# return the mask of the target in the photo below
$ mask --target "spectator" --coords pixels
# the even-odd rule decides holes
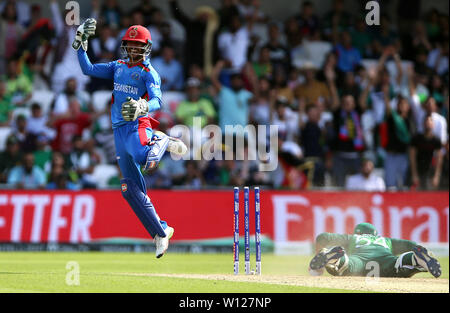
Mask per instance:
[[[298,127],[299,122],[298,121],[299,118],[297,112],[292,111],[289,107],[287,99],[283,98],[278,98],[275,103],[274,111],[272,114],[272,118],[271,125],[276,125],[278,128],[278,137],[282,142],[286,141],[293,142],[297,142],[299,134]]]
[[[80,103],[82,112],[87,112],[89,109],[89,95],[84,91],[78,90],[78,86],[76,78],[72,77],[67,79],[65,83],[65,87],[64,91],[57,95],[55,99],[52,113],[53,117],[57,118],[68,117],[70,114],[69,108],[69,104],[72,99],[76,99]]]
[[[24,27],[18,21],[18,16],[17,12],[16,5],[13,1],[5,1],[0,4],[0,10],[1,14],[0,21],[0,74],[3,74],[5,71],[5,61],[15,56],[19,45],[19,41],[22,36],[24,32]]]
[[[138,11],[142,12],[142,13],[145,18],[143,25],[150,25],[152,22],[151,18],[155,10],[159,10],[157,9],[159,8],[154,5],[152,0],[140,0],[138,5],[137,5],[131,10],[134,11]]]
[[[191,64],[196,64],[203,68],[208,75],[212,69],[216,53],[214,50],[214,40],[217,29],[219,25],[218,17],[215,11],[209,6],[201,6],[196,9],[195,18],[192,19],[185,14],[176,0],[169,0],[170,10],[175,19],[184,26],[186,33],[186,45],[184,50],[189,52],[186,56],[185,72]]]
[[[274,69],[273,82],[272,80],[273,89],[275,90],[277,97],[283,97],[287,99],[288,103],[293,104],[294,102],[294,93],[292,89],[288,85],[287,78],[287,74],[285,70],[281,67],[275,67]]]
[[[48,116],[43,114],[41,106],[37,103],[33,103],[31,106],[31,115],[27,121],[26,131],[31,134],[37,137],[42,136],[42,140],[46,140],[45,141],[54,139],[55,135],[56,135],[55,131],[47,126],[48,120]]]
[[[352,39],[349,32],[343,32],[341,35],[341,43],[338,43],[335,48],[338,58],[337,63],[337,67],[341,72],[345,72],[354,71],[357,65],[359,65],[361,61],[361,55],[358,49],[354,47],[352,43]]]
[[[249,118],[248,113],[249,107],[249,103],[253,96],[249,91],[243,89],[243,82],[240,74],[235,74],[231,76],[231,88],[225,86],[220,83],[218,79],[218,75],[225,65],[225,61],[221,60],[216,64],[211,77],[212,83],[218,95],[219,113],[219,125],[221,128],[224,135],[233,135],[226,132],[225,125],[230,125],[235,126],[239,125],[245,127],[248,123]]]
[[[273,114],[272,109],[275,98],[275,92],[271,88],[270,82],[267,78],[263,77],[259,81],[258,92],[253,102],[250,106],[250,110],[249,119],[251,124],[258,125],[264,125],[269,126],[272,120],[271,115]]]
[[[395,110],[391,109],[390,100],[386,90],[385,92],[386,118],[387,131],[385,138],[384,147],[386,151],[386,156],[384,162],[385,168],[385,177],[387,188],[395,188],[400,189],[406,187],[406,179],[409,163],[408,150],[411,139],[412,126],[409,120],[410,114],[410,106],[408,100],[400,96],[397,97],[397,109]]]
[[[337,186],[344,187],[346,176],[357,172],[360,167],[360,154],[364,149],[364,140],[360,116],[356,110],[355,99],[350,95],[344,95],[341,98],[341,106],[335,106],[333,112],[333,137],[331,145],[334,151],[333,164],[333,175]]]
[[[233,16],[231,19],[230,24],[227,31],[221,33],[218,38],[218,47],[222,58],[228,61],[234,71],[240,71],[243,67],[247,61],[247,53],[250,41],[249,29],[251,28],[250,23],[248,27],[242,25],[241,19],[237,16]]]
[[[96,57],[92,58],[98,63],[103,63],[111,61],[114,58],[118,42],[117,38],[113,36],[113,29],[107,26],[105,26],[99,29],[99,37],[92,39],[90,45],[91,43],[92,51]]]
[[[158,55],[161,48],[161,43],[164,38],[163,37],[161,31],[161,27],[164,21],[164,18],[163,13],[159,8],[155,8],[152,12],[150,20],[150,25],[148,28],[149,32],[150,31],[152,39],[152,52],[154,55]]]
[[[0,182],[4,184],[7,180],[8,175],[10,170],[20,163],[19,162],[22,158],[22,152],[20,149],[20,145],[18,140],[15,135],[9,135],[6,141],[6,147],[5,151],[0,151]]]
[[[173,47],[169,46],[162,47],[162,52],[161,56],[153,59],[152,64],[155,69],[161,76],[161,90],[164,91],[182,90],[184,83],[184,77],[182,65],[175,59],[175,53]]]
[[[304,1],[302,4],[301,11],[296,17],[300,31],[303,36],[310,36],[316,32],[320,28],[319,18],[315,15],[314,10],[314,6],[312,2],[308,1]]]
[[[114,29],[118,29],[118,28],[120,24],[120,16],[122,15],[122,11],[117,0],[105,0],[104,4],[101,10],[101,17],[103,22],[108,26]]]
[[[294,94],[296,98],[299,102],[308,104],[313,103],[317,103],[318,101],[322,101],[329,104],[330,98],[330,92],[328,87],[325,83],[321,82],[316,79],[317,68],[310,62],[305,62],[301,68],[305,81],[304,83],[300,85],[294,90]]]
[[[94,168],[98,161],[96,156],[95,156],[86,149],[86,144],[79,135],[74,135],[72,142],[73,147],[69,157],[71,170],[75,172],[79,178],[79,183],[83,189],[95,189],[97,184],[93,175]]]
[[[430,52],[427,58],[427,66],[432,69],[440,75],[448,74],[449,68],[449,42],[448,38],[441,43],[438,43],[436,48],[431,51]]]
[[[251,69],[254,73],[258,79],[262,77],[270,78],[272,75],[273,68],[271,63],[270,56],[270,49],[267,47],[262,47],[259,52],[259,57],[257,62],[252,62],[251,65]]]
[[[289,69],[290,65],[290,56],[289,51],[287,47],[282,40],[280,31],[279,27],[277,23],[270,23],[268,27],[268,33],[269,39],[267,43],[263,47],[269,49],[270,58],[270,62],[272,63],[273,68],[279,67],[283,68],[286,73]]]
[[[363,19],[357,18],[355,21],[355,26],[350,32],[351,39],[354,47],[358,50],[361,56],[365,56],[371,53],[370,50],[371,43],[372,39],[370,34],[367,29],[367,25]]]
[[[49,123],[56,131],[57,135],[52,144],[52,148],[65,154],[69,154],[72,150],[72,144],[74,136],[82,136],[85,129],[88,129],[91,125],[92,121],[97,117],[85,113],[81,113],[79,101],[75,99],[71,99],[69,103],[69,114],[67,117],[55,118],[51,119]]]
[[[348,177],[346,184],[346,190],[353,191],[381,192],[384,192],[386,189],[385,183],[382,178],[373,173],[374,167],[374,163],[370,160],[366,159],[362,161],[362,166],[361,173]]]
[[[216,112],[212,103],[208,100],[200,97],[200,81],[196,78],[191,77],[187,81],[186,87],[187,99],[181,102],[178,106],[176,110],[175,115],[177,119],[177,122],[188,126],[193,127],[194,118],[196,117],[200,118],[201,123],[200,127],[202,128],[209,124],[213,124],[216,117]]]
[[[424,134],[417,134],[412,138],[410,152],[409,150],[410,157],[412,178],[413,186],[423,190],[436,189],[439,185],[442,173],[443,155],[441,152],[442,142],[433,132],[434,126],[434,121],[431,115],[426,115],[424,122]],[[434,155],[436,158],[436,164],[433,172],[432,162]]]
[[[5,13],[9,6],[13,7],[17,17],[17,21],[21,26],[26,27],[29,25],[31,13],[30,15],[30,5],[27,3],[23,1],[17,0],[8,0],[1,3],[0,4],[0,12],[1,12]]]
[[[49,168],[53,153],[48,143],[49,143],[48,139],[44,136],[40,135],[36,137],[36,148],[34,152],[33,150],[33,154],[35,159],[35,164],[39,167],[45,171]]]
[[[31,133],[27,130],[27,119],[25,115],[20,114],[16,118],[15,122],[14,133],[16,136],[18,140],[20,145],[20,149],[25,152],[33,152],[36,148],[36,140],[37,136],[35,134]]]
[[[189,160],[184,163],[185,164],[186,172],[184,176],[181,180],[183,185],[190,188],[195,189],[200,189],[204,183],[204,179],[200,170],[199,170],[197,162],[193,160]]]
[[[72,48],[72,41],[75,36],[77,27],[76,25],[67,25],[64,20],[65,16],[68,11],[61,13],[58,6],[57,0],[50,0],[50,7],[52,15],[52,24],[54,25],[56,38],[54,61],[55,65],[51,77],[51,87],[53,92],[58,93],[63,91],[67,79],[71,77],[76,77],[78,90],[85,90],[85,87],[90,78],[82,73],[81,67],[74,65],[78,63],[77,55]]]
[[[327,34],[331,34],[331,32],[338,32],[345,31],[350,26],[351,20],[351,15],[346,12],[344,0],[333,0],[332,10],[327,13],[326,14],[323,21],[324,31]]]
[[[314,167],[313,184],[316,186],[325,186],[325,166],[324,162],[325,156],[325,150],[324,143],[326,139],[326,128],[320,126],[321,114],[320,110],[317,105],[311,104],[306,106],[307,121],[303,122],[303,118],[299,118],[301,131],[301,145],[303,149],[305,160],[310,161],[314,163]]]
[[[392,28],[392,24],[390,18],[386,15],[381,15],[379,28],[374,32],[373,37],[373,41],[378,42],[379,46],[383,48],[390,46],[394,47],[397,51],[401,51],[401,46],[396,32]]]
[[[117,164],[116,155],[116,151],[114,141],[114,134],[112,129],[111,118],[111,106],[108,101],[107,106],[107,111],[96,119],[92,131],[92,137],[96,139],[97,146],[101,148],[104,154],[107,164]],[[162,120],[158,119],[160,122]]]
[[[41,168],[34,164],[34,155],[29,152],[24,154],[21,165],[15,167],[9,172],[7,184],[14,185],[16,189],[41,189],[45,187],[46,181],[45,172]]]
[[[19,63],[19,60],[15,59],[10,59],[8,62],[8,66],[6,80],[6,91],[7,95],[11,96],[12,100],[12,104],[16,106],[23,106],[31,99],[32,93],[32,83],[29,77],[24,73],[23,68],[23,64]]]
[[[6,95],[6,85],[5,81],[1,80],[0,81],[0,127],[9,126],[12,118],[12,112],[14,108],[11,101],[11,96]]]
[[[48,182],[45,188],[52,190],[56,189],[67,190],[77,190],[79,189],[78,185],[71,181],[69,174],[65,167],[65,162],[63,156],[59,152],[54,153],[51,161],[50,172],[48,176]]]
[[[221,6],[218,10],[217,12],[219,19],[220,22],[219,31],[224,31],[230,24],[231,18],[234,16],[239,15],[239,11],[235,0],[221,0]]]

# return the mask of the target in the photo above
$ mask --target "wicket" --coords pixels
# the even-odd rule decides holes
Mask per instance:
[[[244,241],[245,263],[244,263],[246,275],[254,274],[261,275],[261,238],[260,215],[260,187],[254,187],[255,219],[255,235],[256,269],[255,271],[251,271],[250,264],[250,220],[249,216],[250,206],[250,188],[246,186],[244,189]],[[234,273],[235,275],[239,274],[239,197],[239,187],[234,187],[234,243],[233,247],[234,263]]]

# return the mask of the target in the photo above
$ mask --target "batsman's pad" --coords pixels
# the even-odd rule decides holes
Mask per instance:
[[[144,171],[146,171],[154,168],[157,167],[167,148],[169,143],[169,137],[166,135],[162,136],[154,136],[154,138],[150,144],[149,145],[149,146],[151,150],[148,152],[147,157],[146,163],[144,167]]]
[[[133,210],[152,238],[154,238],[156,234],[165,238],[166,234],[160,222],[160,220],[148,196],[141,191],[138,187],[136,183],[130,179],[125,178],[120,181],[123,196],[127,201]]]

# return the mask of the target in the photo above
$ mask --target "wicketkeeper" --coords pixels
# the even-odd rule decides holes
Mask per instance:
[[[160,87],[161,83],[160,76],[151,65],[149,60],[152,44],[150,32],[144,27],[139,25],[131,26],[122,39],[121,50],[125,58],[107,63],[91,64],[86,52],[88,47],[88,38],[95,34],[96,21],[91,18],[78,27],[75,39],[72,45],[77,52],[80,65],[84,74],[114,81],[114,89],[111,102],[111,116],[117,154],[117,159],[123,178],[121,182],[122,194],[155,242],[156,246],[156,258],[161,257],[166,251],[174,231],[165,221],[160,220],[150,199],[147,195],[145,182],[141,170],[142,165],[144,171],[155,168],[158,164],[166,150],[178,154],[184,154],[188,148],[179,140],[153,130],[159,123],[150,117],[149,113],[160,109],[162,104]]]
[[[370,272],[374,273],[374,266],[378,266],[379,272],[379,277],[397,277],[408,278],[420,272],[430,272],[434,277],[438,278],[441,274],[441,268],[440,264],[425,247],[418,245],[413,241],[389,238],[379,236],[377,231],[374,226],[368,223],[361,223],[356,226],[353,234],[322,233],[316,239],[316,251],[320,252],[311,260],[309,272],[313,275],[321,275],[324,269],[333,276],[365,276]]]

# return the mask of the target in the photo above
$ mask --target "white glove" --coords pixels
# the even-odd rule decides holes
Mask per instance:
[[[85,52],[88,48],[88,39],[89,37],[94,35],[95,34],[96,26],[96,20],[92,18],[88,18],[85,22],[78,27],[77,30],[75,38],[72,44],[73,49],[78,50],[81,46]]]
[[[149,110],[147,101],[144,99],[135,100],[130,97],[127,97],[127,101],[123,103],[122,102],[122,106],[121,113],[125,121],[134,121],[140,116],[146,115],[147,114]]]

